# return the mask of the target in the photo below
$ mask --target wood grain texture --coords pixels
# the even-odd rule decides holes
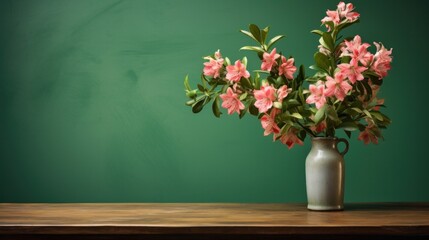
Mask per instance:
[[[317,236],[321,237],[330,235],[347,236],[404,236],[418,238],[429,237],[429,203],[392,203],[352,204],[346,205],[346,210],[338,212],[321,212],[307,211],[305,204],[238,204],[186,203],[140,203],[92,204],[87,203],[73,204],[16,204],[2,203],[0,207],[0,240],[12,236],[20,236],[22,240],[30,236],[64,236],[69,235],[86,239],[86,237],[114,236],[118,239],[133,236],[151,236],[156,239],[161,236],[165,239],[180,235],[185,238],[197,237],[201,239],[211,239],[207,236],[215,236],[219,239],[228,239],[232,236],[263,236],[268,238],[284,236],[301,236],[300,239],[305,239],[305,236]]]

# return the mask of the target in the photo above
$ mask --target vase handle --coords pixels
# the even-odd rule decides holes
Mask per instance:
[[[345,148],[340,154],[343,156],[347,153],[349,148],[349,144],[347,140],[343,138],[339,138],[337,141],[337,146],[338,144],[338,143],[342,142],[345,143]],[[337,147],[338,150],[338,146]]]

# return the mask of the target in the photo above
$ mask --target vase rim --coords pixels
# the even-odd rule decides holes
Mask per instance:
[[[328,139],[339,139],[336,137],[310,137],[313,139],[317,139],[315,140],[321,139],[319,140]]]
[[[335,140],[339,138],[336,137],[312,137],[312,140]]]

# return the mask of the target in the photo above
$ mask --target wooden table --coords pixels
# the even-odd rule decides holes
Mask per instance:
[[[429,203],[387,203],[365,204],[348,204],[345,211],[333,212],[316,212],[307,210],[305,204],[227,204],[187,203],[167,204],[163,203],[121,204],[16,204],[2,203],[0,207],[0,239],[184,239],[429,239]]]

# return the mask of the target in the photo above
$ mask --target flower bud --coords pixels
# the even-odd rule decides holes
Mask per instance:
[[[187,89],[186,94],[186,96],[190,98],[195,98],[197,94],[197,90],[188,91]]]

